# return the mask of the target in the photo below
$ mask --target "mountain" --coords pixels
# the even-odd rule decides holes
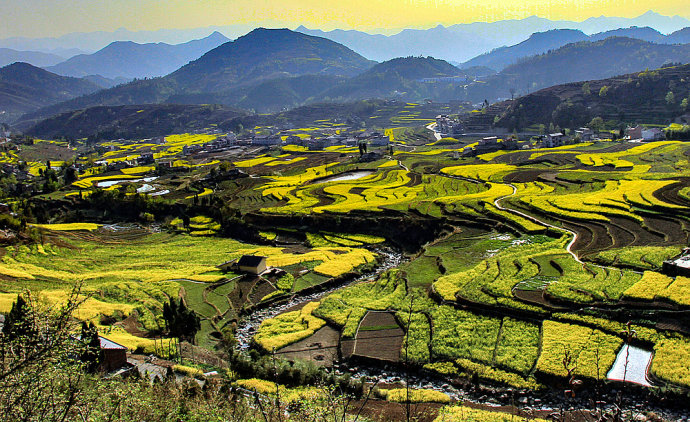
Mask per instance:
[[[23,62],[31,64],[34,66],[41,67],[51,66],[64,60],[65,58],[54,54],[32,51],[21,51],[5,48],[0,48],[0,68],[16,62]]]
[[[690,26],[690,20],[676,16],[670,18],[650,11],[636,18],[611,18],[605,17],[591,18],[583,22],[563,21],[555,21],[535,16],[519,19],[453,25],[446,27],[440,25],[426,30],[405,30],[393,35],[371,34],[359,31],[338,29],[326,32],[316,29],[308,29],[301,25],[296,31],[333,40],[346,46],[372,60],[382,61],[394,58],[415,55],[431,56],[449,61],[464,62],[494,49],[517,44],[526,40],[534,33],[562,29],[569,29],[591,34],[633,27],[648,27],[661,33],[669,33]],[[606,36],[633,36],[631,30],[626,33],[610,34]],[[651,41],[643,31],[639,31],[641,39]],[[538,51],[534,50],[531,54],[545,53],[549,49]],[[557,48],[566,44],[559,44],[549,48]]]
[[[690,97],[690,86],[686,82],[690,76],[690,64],[677,66],[619,76],[612,78],[552,86],[519,98],[505,105],[507,110],[497,119],[496,126],[512,129],[524,128],[536,124],[552,124],[564,127],[575,127],[587,124],[593,117],[601,117],[606,121],[612,120],[623,124],[632,123],[656,123],[665,124],[684,113],[680,105],[681,99]],[[669,103],[666,97],[669,91],[674,93],[674,101]],[[604,95],[599,94],[604,86],[606,91]]]
[[[61,114],[41,122],[27,131],[30,135],[47,138],[66,137],[74,139],[87,138],[97,139],[142,138],[201,130],[213,124],[226,127],[227,122],[246,115],[246,112],[231,108],[215,105],[183,105],[165,104],[156,105],[102,106]]]
[[[632,27],[632,26],[653,28],[662,33],[667,34],[680,29],[690,26],[690,20],[679,16],[664,16],[651,10],[635,18],[608,17],[604,16],[590,18],[577,24],[572,28],[581,30],[586,33],[591,34],[614,29]]]
[[[632,38],[655,43],[665,43],[666,36],[651,27],[638,27],[634,26],[627,28],[621,28],[602,32],[594,34],[589,37],[589,41],[599,41],[611,37],[623,37]]]
[[[277,30],[257,29],[232,42],[226,43],[208,52],[198,59],[164,77],[135,81],[27,114],[21,120],[36,121],[62,112],[104,105],[150,104],[176,101],[206,104],[221,100],[226,104],[232,105],[242,101],[252,87],[265,92],[264,98],[270,97],[266,83],[273,80],[313,75],[314,87],[322,86],[325,77],[343,77],[357,75],[375,64],[343,46],[332,41],[283,29]],[[287,103],[273,105],[271,109],[294,105],[295,98],[304,98],[314,88],[302,78],[283,83],[283,95],[288,90],[302,89],[306,92],[287,93]],[[324,88],[335,82],[331,78]]]
[[[301,25],[296,31],[315,36],[331,39],[344,45],[372,60],[383,61],[406,56],[431,56],[448,60],[464,61],[466,59],[495,47],[493,43],[484,40],[471,33],[457,30],[453,31],[440,25],[426,30],[406,29],[394,35],[389,36],[378,34],[372,35],[362,32],[352,30],[348,31],[336,30],[326,32],[319,30],[310,30]]]
[[[206,38],[190,41],[186,43],[173,45],[164,43],[139,44],[131,41],[122,41],[114,42],[93,54],[84,54],[73,57],[63,62],[47,68],[51,72],[67,76],[83,77],[89,75],[100,75],[106,78],[125,78],[130,79],[163,76],[196,59],[208,51],[230,40],[218,32],[214,32]]]
[[[17,50],[25,50],[47,52],[67,57],[73,56],[77,54],[89,54],[97,51],[116,41],[132,41],[140,44],[155,43],[179,44],[206,37],[214,32],[219,32],[233,38],[245,34],[253,29],[256,25],[242,24],[222,26],[211,26],[202,28],[182,29],[162,29],[150,31],[132,31],[122,28],[112,31],[79,32],[66,34],[58,37],[31,38],[25,37],[13,37],[0,39],[0,46]],[[66,54],[72,50],[72,54]]]
[[[130,79],[122,77],[118,77],[113,79],[107,78],[100,75],[88,75],[83,77],[83,79],[87,80],[95,84],[104,89],[112,88],[112,87],[129,82],[130,82]]]
[[[677,31],[670,34],[666,37],[666,43],[673,44],[683,44],[690,43],[690,26],[685,28]]]
[[[571,43],[581,41],[600,41],[610,37],[627,37],[660,44],[682,44],[690,42],[690,28],[685,28],[667,36],[662,34],[658,31],[649,27],[632,27],[617,29],[593,34],[589,36],[581,31],[564,29],[534,33],[526,40],[513,46],[497,48],[488,53],[476,57],[458,66],[464,68],[474,66],[486,66],[499,71],[529,56],[546,53],[550,50],[554,50]]]
[[[237,107],[262,113],[273,112],[297,106],[316,98],[320,98],[319,94],[347,79],[341,76],[327,75],[304,75],[295,77],[271,79],[252,85],[217,93],[185,94],[173,95],[167,100],[172,103],[189,104],[211,103],[216,104],[230,104]]]
[[[429,57],[406,57],[393,59],[376,65],[367,71],[355,77],[345,81],[322,93],[322,98],[334,101],[350,101],[369,98],[394,98],[412,100],[435,99],[448,98],[449,91],[448,86],[466,81],[465,74],[459,69],[444,61]]]
[[[310,36],[285,29],[269,29],[259,28],[232,42],[224,44],[167,76],[167,79],[174,81],[186,92],[214,92],[228,89],[236,85],[248,85],[259,81],[281,77],[291,77],[310,74],[353,76],[371,67],[373,63],[346,47],[328,39]]]
[[[66,112],[98,106],[111,106],[141,104],[151,104],[162,103],[175,93],[177,87],[174,83],[163,78],[155,78],[144,80],[137,80],[108,89],[98,91],[62,102],[46,106],[37,110],[28,112],[12,124],[20,129],[28,127],[48,117]]]
[[[581,41],[590,39],[589,37],[581,31],[577,30],[563,29],[557,29],[544,32],[538,32],[533,34],[526,40],[510,47],[502,47],[474,58],[462,64],[462,67],[485,66],[499,71],[512,64],[521,58],[544,53],[552,49],[556,49],[570,43]]]
[[[100,89],[98,86],[86,80],[57,75],[26,63],[15,63],[0,69],[0,119],[7,123],[22,114],[39,108],[64,101],[79,96],[89,94]]]
[[[572,82],[607,78],[617,75],[657,68],[667,63],[690,62],[690,44],[680,45],[656,44],[636,39],[612,37],[601,41],[593,42],[586,41],[573,43],[541,55],[532,56],[506,68],[498,74],[486,78],[480,83],[474,83],[467,86],[465,99],[478,103],[484,99],[497,99],[509,97],[512,89],[520,96],[548,86]]]

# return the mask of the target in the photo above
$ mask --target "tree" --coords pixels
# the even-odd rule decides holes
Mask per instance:
[[[77,170],[73,167],[69,166],[65,171],[65,175],[64,177],[66,186],[67,185],[71,184],[74,182],[78,179]]]
[[[590,122],[588,126],[593,130],[598,132],[604,130],[604,122],[602,118],[600,117],[594,117]]]
[[[675,102],[675,96],[673,92],[671,91],[670,91],[666,94],[665,99],[666,103],[669,105],[673,105]]]
[[[103,359],[103,353],[100,346],[100,340],[98,332],[93,322],[88,323],[82,321],[81,334],[80,338],[84,346],[84,349],[80,357],[81,362],[85,364],[85,370],[90,373],[95,373],[98,369]]]
[[[592,93],[591,92],[590,84],[587,82],[582,85],[582,91],[583,95],[588,96]]]
[[[28,294],[24,295],[22,301],[14,306],[15,310],[12,318],[19,314],[31,316],[23,320],[25,329],[40,341],[26,341],[26,337],[9,340],[5,335],[0,342],[0,414],[4,421],[58,421],[75,420],[74,409],[84,402],[83,385],[84,375],[82,362],[77,358],[83,353],[83,344],[73,335],[77,328],[73,317],[75,309],[84,301],[79,299],[79,289],[77,285],[60,308],[42,308],[34,302]]]
[[[681,104],[680,105],[683,110],[686,111],[688,110],[688,104],[689,100],[688,98],[684,98],[681,102]]]
[[[606,97],[609,90],[609,87],[605,85],[603,86],[602,86],[599,92],[599,97]]]
[[[11,309],[5,320],[5,325],[3,329],[3,334],[8,341],[13,341],[21,339],[25,341],[34,337],[36,333],[32,330],[31,315],[31,308],[25,299],[19,294],[16,301],[13,304]]]
[[[169,303],[165,303],[163,309],[163,316],[166,323],[166,328],[171,336],[194,343],[195,334],[200,330],[200,319],[194,311],[187,308],[182,300],[178,302],[171,296]]]

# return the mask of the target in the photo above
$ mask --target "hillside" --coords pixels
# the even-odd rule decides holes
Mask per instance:
[[[5,48],[0,48],[0,68],[16,62],[24,62],[39,67],[51,66],[64,60],[64,58],[55,54],[33,51],[21,51]]]
[[[230,40],[217,31],[205,38],[175,45],[160,43],[139,44],[131,41],[122,41],[114,42],[102,49],[92,54],[81,54],[46,69],[52,72],[67,76],[83,77],[89,75],[98,75],[112,79],[120,77],[130,79],[163,76],[177,69],[190,61],[198,58],[205,53]]]
[[[467,99],[474,102],[480,102],[484,99],[509,98],[511,89],[518,95],[523,95],[549,86],[571,82],[608,78],[617,75],[657,68],[667,63],[690,62],[690,44],[679,45],[656,44],[636,39],[612,37],[598,42],[581,42],[570,44],[545,54],[530,57],[508,67],[498,74],[487,78],[481,83],[471,84],[467,89]]]
[[[106,90],[102,90],[66,101],[23,114],[13,125],[20,129],[25,129],[43,119],[66,112],[98,106],[109,106],[143,104],[152,104],[165,102],[176,90],[176,85],[162,78],[138,80]]]
[[[623,28],[615,29],[594,34],[589,37],[589,41],[600,41],[610,37],[623,37],[632,38],[655,43],[666,43],[666,39],[667,37],[655,29],[648,27],[631,27],[627,28]]]
[[[667,36],[667,43],[676,44],[683,44],[690,43],[690,27],[688,27],[683,29],[676,31],[672,33]]]
[[[24,113],[43,107],[97,91],[100,89],[97,85],[87,80],[57,75],[26,63],[15,63],[0,69],[0,120],[4,122],[10,122]]]
[[[222,125],[226,122],[245,115],[245,112],[227,107],[212,105],[139,105],[107,107],[95,107],[74,112],[69,112],[43,121],[31,129],[27,133],[35,136],[49,138],[65,137],[75,139],[86,138],[109,139],[125,138],[129,139],[144,138],[168,134],[202,130],[213,124]]]
[[[397,98],[413,100],[419,100],[427,98],[439,99],[450,94],[455,83],[451,78],[459,77],[464,82],[463,74],[461,70],[442,60],[435,59],[431,57],[407,57],[395,59],[378,64],[362,74],[344,82],[323,93],[321,97],[333,100],[343,101],[370,98]]]
[[[172,103],[189,104],[211,103],[216,104],[227,104],[244,109],[264,113],[274,112],[298,106],[311,99],[317,98],[323,92],[346,79],[345,77],[329,75],[305,75],[301,76],[266,80],[253,85],[216,93],[186,94],[173,95],[167,100]]]
[[[510,103],[495,125],[512,129],[523,128],[536,124],[552,124],[564,127],[574,127],[586,124],[594,117],[625,123],[666,123],[685,112],[680,105],[682,99],[690,97],[690,85],[686,82],[690,76],[690,64],[630,74],[606,79],[553,86],[519,98]],[[667,98],[667,92],[673,92],[673,101],[669,102]]]

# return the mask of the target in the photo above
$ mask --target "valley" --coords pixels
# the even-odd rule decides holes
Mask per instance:
[[[0,68],[0,408],[22,420],[337,421],[685,421],[690,387],[690,62],[684,17],[659,17],[651,12],[626,22],[662,22],[672,30],[619,26],[603,17],[576,23],[538,18],[407,30],[387,36],[356,31],[255,28],[231,41],[219,32],[180,43],[114,41],[97,51],[77,53],[0,50],[2,55],[40,61],[45,68],[19,61]],[[474,33],[476,44],[456,53],[442,40],[467,40]],[[106,31],[93,36],[93,46],[114,35]],[[506,27],[515,33],[500,37],[488,29]],[[397,54],[419,48],[439,54]]]
[[[161,311],[168,298],[179,298],[201,318],[196,345],[218,353],[231,348],[308,361],[360,376],[385,368],[382,377],[405,379],[418,387],[477,402],[489,391],[519,390],[537,413],[565,405],[557,393],[571,372],[584,385],[568,405],[585,407],[595,385],[608,398],[606,378],[621,348],[627,344],[653,353],[646,383],[684,391],[686,364],[677,357],[690,346],[687,336],[687,278],[665,276],[661,263],[679,254],[688,243],[687,144],[675,140],[640,143],[624,140],[595,140],[550,148],[528,143],[526,148],[471,155],[479,143],[465,137],[443,146],[428,125],[392,127],[422,118],[428,105],[407,104],[390,116],[383,143],[369,133],[349,147],[347,139],[360,131],[326,119],[311,122],[312,127],[285,130],[272,147],[215,131],[98,144],[34,140],[4,154],[5,163],[17,165],[29,150],[34,160],[25,164],[35,181],[21,188],[33,193],[10,207],[37,220],[25,223],[38,243],[3,248],[1,310],[6,312],[18,294],[28,287],[47,303],[60,303],[76,281],[87,299],[75,316],[94,322],[104,335],[138,353],[160,353],[159,342],[167,342]],[[271,272],[254,277],[225,264],[244,255],[266,257]],[[59,175],[58,189],[47,193],[41,183],[49,172]],[[313,139],[328,133],[344,135],[330,147]],[[630,400],[655,400],[642,389],[631,387]],[[78,169],[75,182],[61,184],[69,167]],[[631,343],[621,334],[629,324],[637,333]],[[254,130],[276,130],[271,124]],[[368,142],[367,154],[359,148]]]

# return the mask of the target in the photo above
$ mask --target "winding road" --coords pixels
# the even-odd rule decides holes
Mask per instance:
[[[566,251],[580,264],[585,264],[579,258],[576,253],[571,250],[578,238],[578,234],[574,231],[547,223],[527,214],[513,209],[505,207],[500,204],[501,200],[514,196],[517,192],[517,187],[509,183],[505,185],[509,186],[514,190],[511,194],[500,197],[494,200],[494,206],[500,210],[509,212],[520,216],[541,225],[572,234],[573,238],[566,247]]]

